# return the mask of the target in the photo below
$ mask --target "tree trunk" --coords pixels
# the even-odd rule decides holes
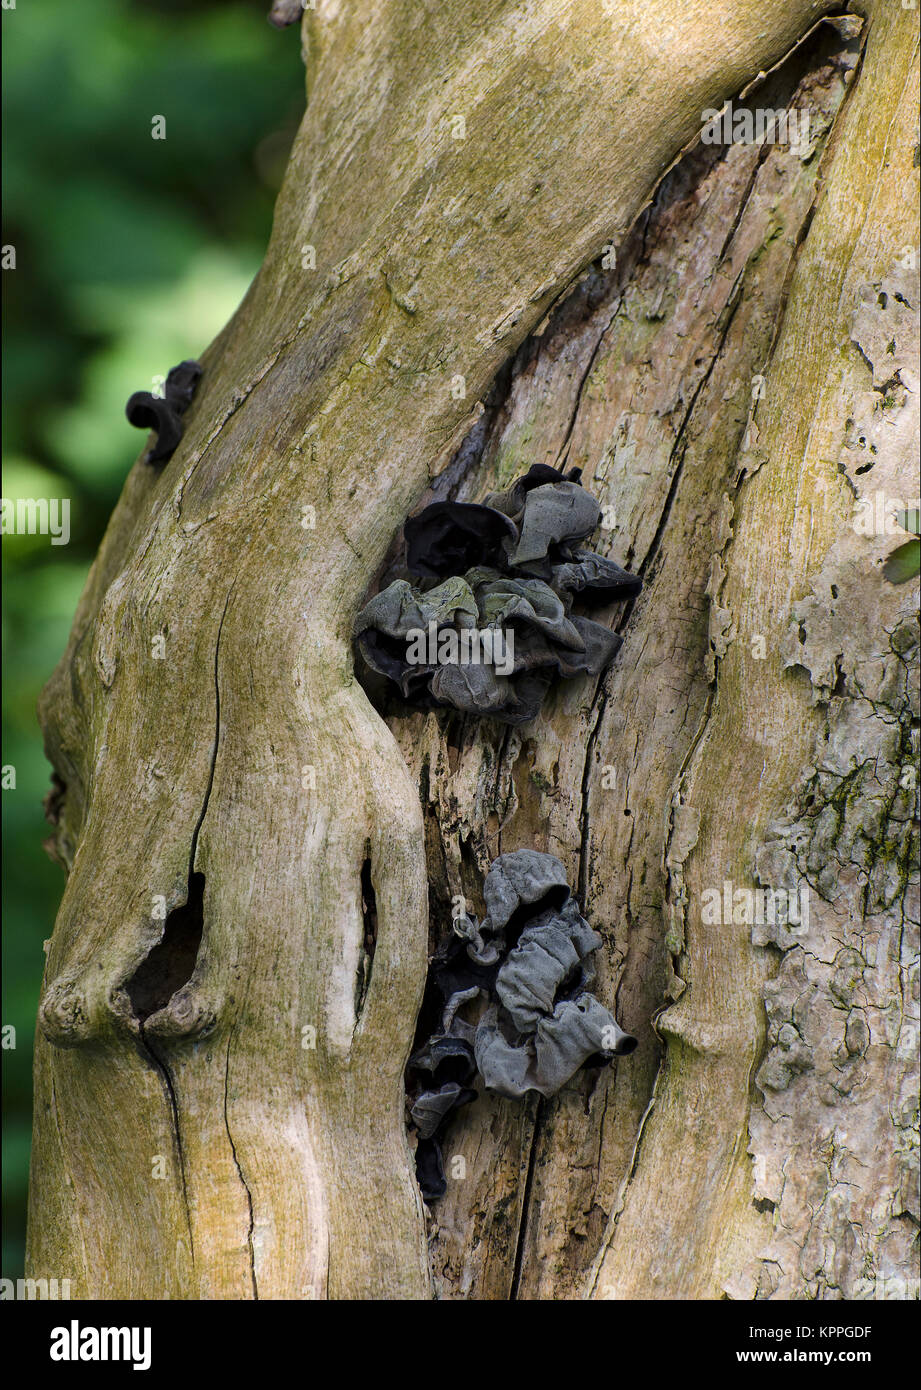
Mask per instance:
[[[181,446],[162,472],[140,461],[129,476],[80,603],[68,649],[41,701],[47,749],[59,778],[53,847],[70,872],[48,957],[37,1043],[29,1260],[31,1276],[70,1278],[75,1296],[147,1298],[850,1298],[908,1289],[915,1222],[912,1070],[917,1014],[916,754],[917,584],[889,585],[880,572],[894,539],[850,524],[866,499],[910,499],[918,428],[915,112],[916,14],[880,0],[853,18],[815,25],[831,3],[446,0],[437,5],[322,0],[304,17],[310,103],[291,158],[264,267],[236,316],[210,350]],[[431,497],[474,500],[538,462],[577,466],[607,513],[598,549],[644,575],[644,593],[617,621],[625,642],[606,677],[559,686],[535,721],[516,730],[448,713],[377,712],[354,673],[351,626],[409,514]],[[486,1094],[458,1114],[446,1152],[465,1160],[429,1212],[414,1180],[402,1085],[432,949],[449,935],[452,897],[480,904],[483,873],[495,854],[527,845],[559,855],[604,946],[597,992],[641,1046],[609,1069],[582,1073],[552,1100],[517,1102]],[[749,106],[810,111],[809,144],[700,144],[701,112],[744,97]],[[809,916],[795,932],[722,911],[724,886],[802,889]],[[373,882],[377,939],[370,946],[362,874]]]

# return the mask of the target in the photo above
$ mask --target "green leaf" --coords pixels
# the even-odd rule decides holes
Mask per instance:
[[[921,535],[921,512],[916,508],[908,510],[902,511],[895,513],[895,518],[899,526],[916,536]]]
[[[909,581],[919,574],[921,567],[921,540],[915,538],[897,548],[888,558],[883,569],[884,577],[894,584],[901,584]]]

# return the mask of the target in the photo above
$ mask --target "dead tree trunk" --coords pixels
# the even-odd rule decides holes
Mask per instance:
[[[855,507],[878,495],[909,501],[918,414],[915,124],[916,15],[889,1],[813,29],[830,3],[458,1],[427,7],[322,0],[305,18],[309,95],[264,266],[240,311],[210,351],[182,444],[162,474],[140,462],[129,476],[40,712],[58,777],[53,848],[71,872],[49,952],[38,1036],[29,1254],[31,1275],[71,1279],[80,1297],[254,1298],[854,1297],[907,1287],[914,1223],[911,1069],[917,1018],[917,887],[910,858],[917,793],[917,584],[889,585],[879,571],[894,539],[854,528]],[[607,513],[599,549],[644,574],[644,593],[622,620],[624,645],[606,678],[561,687],[533,723],[514,731],[448,714],[377,713],[354,675],[351,625],[407,515],[430,496],[475,500],[536,462],[577,464]],[[605,942],[598,993],[642,1041],[637,1053],[537,1104],[483,1096],[460,1115],[448,1145],[467,1170],[429,1214],[414,1185],[402,1077],[425,981],[427,951],[445,938],[456,893],[476,904],[489,859],[523,845],[557,853]],[[806,143],[701,145],[701,112],[746,97],[748,106],[810,111]],[[795,935],[723,910],[725,886],[808,888],[809,922]],[[362,874],[374,884],[377,939],[368,958]]]

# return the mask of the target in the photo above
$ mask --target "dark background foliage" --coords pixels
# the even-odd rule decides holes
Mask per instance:
[[[50,935],[65,879],[41,848],[46,831],[41,804],[50,779],[34,711],[38,694],[64,649],[74,609],[91,560],[127,473],[145,440],[124,419],[125,399],[183,358],[198,356],[238,304],[261,259],[285,162],[305,101],[297,29],[278,32],[266,23],[267,0],[79,0],[78,4],[40,5],[21,2],[3,13],[5,246],[15,246],[16,268],[4,271],[3,497],[71,498],[71,541],[52,548],[46,535],[6,535],[3,540],[3,765],[15,767],[16,788],[3,791],[3,1277],[21,1276],[30,1139],[32,1040],[45,940]],[[166,139],[151,138],[155,116],[166,118]]]

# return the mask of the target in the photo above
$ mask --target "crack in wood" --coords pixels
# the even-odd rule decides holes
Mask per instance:
[[[258,1302],[259,1296],[255,1265],[254,1230],[255,1225],[252,1193],[244,1175],[238,1156],[229,1121],[229,1078],[230,1052],[234,1029],[230,1029],[225,1059],[223,1115],[225,1127],[234,1165],[246,1195],[249,1222],[247,1233],[247,1243],[249,1259],[249,1268],[253,1298]]]

